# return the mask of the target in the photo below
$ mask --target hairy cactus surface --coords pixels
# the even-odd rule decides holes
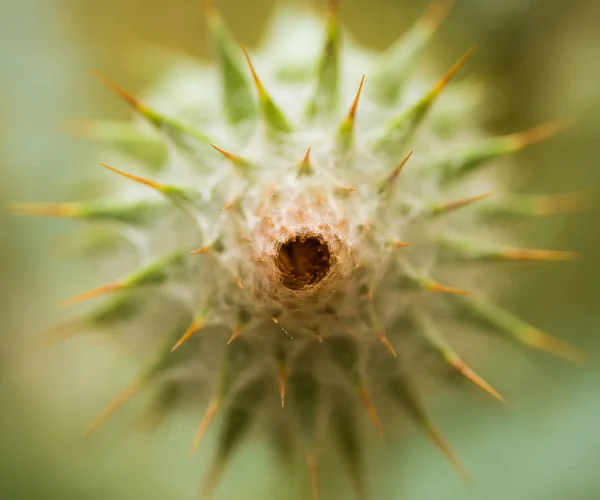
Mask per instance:
[[[562,261],[574,258],[571,252],[518,248],[494,231],[493,220],[579,210],[586,204],[580,194],[503,195],[487,165],[556,133],[564,124],[552,123],[491,139],[478,129],[473,117],[480,90],[473,81],[452,82],[474,50],[469,50],[442,76],[423,71],[425,46],[448,11],[447,1],[436,2],[389,50],[374,54],[342,36],[337,0],[331,0],[325,20],[289,7],[277,7],[270,31],[259,51],[252,55],[235,41],[212,4],[204,6],[216,57],[216,66],[186,62],[174,66],[139,100],[101,74],[100,79],[135,111],[133,122],[98,121],[79,127],[80,133],[111,146],[104,167],[116,176],[106,179],[101,200],[54,204],[24,203],[15,208],[20,213],[73,218],[113,229],[112,237],[132,244],[119,247],[115,260],[134,247],[140,266],[114,280],[68,300],[65,304],[106,296],[99,306],[42,336],[45,341],[92,330],[118,334],[149,359],[146,370],[110,402],[88,426],[91,433],[144,388],[156,393],[156,416],[187,400],[203,400],[206,408],[192,446],[192,454],[207,431],[219,433],[213,467],[207,472],[202,492],[210,497],[230,457],[252,427],[258,425],[286,461],[304,457],[314,499],[318,498],[318,457],[324,443],[335,442],[359,498],[366,498],[368,489],[362,473],[364,420],[370,420],[381,436],[402,409],[462,473],[462,466],[424,411],[416,380],[438,372],[435,363],[424,362],[423,351],[500,401],[504,398],[465,363],[451,341],[452,331],[468,323],[563,357],[578,358],[579,352],[494,304],[494,287],[486,278],[486,262]],[[118,262],[108,263],[107,274],[119,269]]]

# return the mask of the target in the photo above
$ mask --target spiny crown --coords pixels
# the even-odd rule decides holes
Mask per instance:
[[[580,193],[556,195],[502,195],[490,200],[492,180],[475,174],[492,161],[553,135],[564,126],[557,122],[509,135],[488,139],[469,126],[477,92],[471,81],[446,89],[473,51],[469,49],[438,81],[412,75],[426,44],[447,12],[448,2],[438,1],[395,45],[376,56],[346,40],[343,47],[338,2],[331,0],[322,48],[315,46],[316,19],[283,9],[277,12],[272,32],[254,64],[246,49],[236,44],[212,4],[205,5],[219,70],[192,63],[175,67],[149,97],[154,106],[133,96],[102,75],[98,76],[142,118],[134,123],[95,122],[78,129],[88,137],[117,147],[117,161],[127,158],[131,167],[103,166],[132,182],[107,189],[121,201],[20,205],[16,211],[109,223],[138,250],[141,266],[121,278],[65,301],[65,305],[114,293],[102,306],[44,335],[45,342],[92,329],[123,333],[137,346],[151,344],[156,351],[145,370],[90,423],[90,433],[148,384],[156,388],[158,412],[206,392],[206,409],[192,447],[192,454],[217,414],[224,413],[217,452],[204,492],[211,494],[228,459],[255,420],[260,420],[278,452],[290,462],[298,453],[306,455],[314,499],[318,497],[317,454],[329,428],[348,467],[358,496],[364,499],[367,490],[362,472],[361,418],[369,417],[380,436],[396,405],[400,405],[460,471],[462,467],[423,409],[410,374],[424,371],[417,351],[424,346],[457,372],[499,400],[504,398],[465,363],[438,326],[458,320],[474,322],[526,344],[577,360],[577,350],[549,336],[487,300],[494,290],[474,290],[479,267],[465,269],[469,262],[569,260],[575,256],[569,252],[516,248],[493,242],[489,220],[585,209],[588,200]]]

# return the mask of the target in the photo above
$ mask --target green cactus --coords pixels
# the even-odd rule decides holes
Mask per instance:
[[[217,67],[186,63],[176,66],[140,101],[100,74],[101,80],[136,111],[137,121],[86,123],[76,131],[117,151],[116,164],[103,166],[122,177],[107,187],[107,200],[53,204],[23,203],[14,208],[19,213],[72,218],[111,225],[139,251],[140,267],[120,278],[65,301],[65,305],[105,295],[107,302],[40,337],[44,343],[91,330],[120,331],[130,343],[151,344],[156,351],[144,371],[99,414],[87,430],[93,432],[143,388],[156,390],[156,408],[169,411],[194,383],[207,393],[206,408],[192,446],[192,454],[217,415],[223,415],[215,458],[203,484],[203,494],[210,497],[226,464],[251,427],[258,424],[284,458],[305,457],[313,498],[318,498],[318,451],[331,434],[360,499],[369,491],[362,470],[365,417],[382,436],[400,407],[461,472],[467,474],[424,410],[413,373],[426,377],[414,347],[429,350],[443,363],[500,401],[504,398],[469,367],[447,337],[452,320],[474,323],[527,345],[575,360],[582,356],[576,349],[547,335],[493,304],[494,288],[473,277],[485,272],[485,261],[555,261],[575,258],[572,252],[524,249],[498,243],[490,229],[490,220],[582,210],[588,205],[585,193],[549,195],[490,195],[499,188],[484,167],[560,131],[564,124],[553,123],[511,135],[489,138],[472,123],[472,106],[480,101],[473,82],[450,83],[474,50],[470,49],[437,81],[417,71],[426,44],[446,14],[449,2],[439,1],[390,49],[375,55],[351,42],[340,25],[338,0],[331,0],[324,30],[318,18],[294,7],[278,7],[269,36],[254,58],[234,40],[214,7],[207,1],[205,11],[215,51]]]

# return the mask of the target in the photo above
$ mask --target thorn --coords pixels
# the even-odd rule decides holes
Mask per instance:
[[[309,117],[312,118],[321,113],[325,112],[332,113],[337,107],[339,87],[339,75],[341,36],[341,31],[339,19],[339,0],[329,0],[328,19],[326,23],[324,44],[318,62],[316,78],[317,82],[315,93],[309,102],[306,111]]]
[[[135,110],[142,113],[146,112],[147,110],[146,106],[142,102],[104,75],[97,70],[93,70],[94,75],[101,81],[110,89],[120,97]]]
[[[389,156],[403,150],[410,140],[441,93],[458,71],[465,63],[475,49],[471,47],[437,83],[419,99],[414,103],[394,117],[389,123],[386,130],[377,143],[376,147]]]
[[[309,472],[311,489],[311,500],[319,500],[318,475],[318,463],[315,451],[313,451],[307,454],[307,464]]]
[[[111,417],[126,403],[141,389],[141,381],[138,381],[131,384],[124,389],[113,399],[106,406],[96,418],[90,423],[85,431],[85,436],[88,436],[95,432],[99,427]]]
[[[315,330],[315,334],[316,338],[319,343],[323,343],[323,336],[322,331],[318,326]]]
[[[478,375],[462,360],[458,354],[446,340],[441,332],[437,329],[430,316],[416,313],[415,317],[421,326],[422,333],[426,339],[442,358],[446,362],[459,373],[474,384],[488,393],[495,398],[505,403],[505,399],[494,389]]]
[[[442,91],[448,84],[456,74],[464,65],[476,49],[476,48],[473,44],[468,50],[451,68],[436,84],[430,93],[434,96],[439,95]]]
[[[210,16],[216,14],[216,10],[212,1],[213,0],[200,0],[200,5],[206,16]]]
[[[573,123],[569,120],[564,119],[546,123],[513,135],[514,148],[518,150],[549,138],[557,134],[570,127]]]
[[[159,191],[164,192],[166,188],[165,186],[155,181],[144,178],[140,176],[135,175],[122,171],[110,166],[103,163],[99,164],[111,171],[136,182],[146,185],[155,189]]]
[[[537,204],[539,211],[543,214],[548,214],[569,213],[588,210],[592,208],[592,196],[590,191],[579,191],[579,192],[551,194],[539,196]]]
[[[565,342],[544,333],[510,313],[492,304],[469,297],[461,299],[463,304],[478,319],[482,320],[499,331],[509,335],[522,343],[557,356],[579,363],[583,362],[586,358],[584,353],[579,349]]]
[[[223,206],[222,211],[223,209],[225,211],[230,209],[237,203],[238,199],[236,198],[234,198],[228,202]]]
[[[524,342],[534,347],[559,357],[578,363],[583,363],[586,359],[586,355],[578,348],[568,343],[544,333],[532,327],[531,327],[521,332],[520,337]]]
[[[281,404],[282,408],[286,407],[285,406],[286,384],[287,376],[287,371],[284,365],[280,365],[278,373],[279,389]]]
[[[444,455],[459,474],[470,484],[472,481],[468,473],[462,464],[445,439],[441,434],[431,423],[427,421],[422,424],[425,432],[435,445]]]
[[[450,0],[433,0],[427,10],[419,22],[423,27],[431,31],[436,30],[446,17],[452,6],[453,2]]]
[[[238,161],[240,158],[236,155],[225,150],[219,147],[214,144],[210,144],[210,146],[220,153],[227,159],[233,163],[234,162]]]
[[[95,71],[97,77],[136,111],[142,115],[145,119],[158,128],[162,129],[166,126],[192,138],[202,143],[208,143],[209,141],[205,135],[191,126],[177,121],[156,111],[139,100],[102,74]]]
[[[348,126],[351,127],[355,119],[358,107],[359,102],[361,95],[366,75],[363,74],[360,82],[359,87],[345,121],[345,122],[349,124]]]
[[[397,354],[395,350],[391,344],[388,338],[383,331],[378,331],[377,330],[376,335],[378,339],[388,350],[392,355],[393,357],[397,358]]]
[[[270,99],[255,69],[248,53],[244,45],[240,44],[252,75],[252,77],[258,92],[261,99]]]
[[[77,119],[72,119],[67,122],[63,124],[63,130],[70,136],[86,138],[90,136],[90,129],[92,129],[95,123],[91,120]]]
[[[346,185],[341,185],[336,187],[336,191],[337,191],[342,194],[342,195],[347,196],[357,191],[358,189],[354,187]]]
[[[306,152],[299,166],[297,175],[299,176],[312,174],[313,171],[310,160],[310,156],[311,148],[309,147]]]
[[[285,116],[277,106],[268,93],[259,78],[253,65],[249,55],[245,47],[240,43],[252,75],[253,80],[257,90],[259,98],[261,110],[265,124],[267,125],[271,132],[284,133],[289,133],[292,129]]]
[[[56,325],[44,330],[36,335],[31,339],[27,341],[27,345],[35,352],[48,348],[56,344],[79,334],[86,329],[86,323],[80,319],[72,319],[72,320]]]
[[[467,379],[478,387],[483,390],[496,399],[506,404],[505,398],[503,397],[491,386],[459,358],[451,360],[450,361],[451,366]]]
[[[340,0],[329,0],[329,16],[332,18],[336,18],[339,16],[340,12]]]
[[[467,206],[476,202],[490,197],[494,195],[493,191],[483,194],[470,197],[445,203],[437,204],[432,207],[432,212],[437,215],[444,213],[463,207]]]
[[[213,500],[214,491],[217,487],[224,470],[225,465],[222,460],[219,459],[215,462],[214,462],[209,471],[206,478],[205,483],[202,489],[202,493],[200,497],[204,500]]]
[[[432,280],[428,280],[424,285],[424,288],[430,291],[442,293],[446,293],[460,295],[467,295],[471,294],[471,292],[441,284]]]
[[[269,199],[273,199],[277,194],[277,186],[273,184],[269,186],[267,193],[267,195]]]
[[[500,258],[512,261],[569,261],[578,259],[579,256],[577,252],[557,251],[533,249],[510,249],[508,250],[504,250],[499,253]]]
[[[227,345],[229,345],[240,336],[242,332],[242,328],[240,327],[236,327],[232,332],[232,333],[228,341],[227,340]]]
[[[377,431],[380,437],[383,438],[383,430],[381,425],[380,420],[369,396],[365,388],[360,383],[357,388],[358,393],[362,403],[369,416]]]
[[[227,151],[219,147],[214,144],[210,144],[213,148],[221,154],[228,160],[231,162],[234,167],[244,174],[248,172],[252,167],[252,163],[242,157]]]
[[[392,243],[392,247],[396,249],[407,247],[412,245],[412,243],[400,241],[393,241]]]
[[[414,152],[414,150],[410,151],[407,155],[396,168],[395,168],[387,179],[385,187],[389,186],[395,183],[402,169],[408,161]]]
[[[117,291],[125,287],[123,283],[115,281],[101,286],[85,292],[65,300],[58,304],[63,307],[94,298],[103,295]]]
[[[188,328],[182,336],[173,347],[170,352],[174,352],[177,349],[190,338],[200,329],[201,329],[203,325],[203,321],[199,319],[194,319]]]
[[[191,254],[196,255],[200,254],[204,254],[208,253],[210,249],[210,245],[207,245],[191,252]]]
[[[189,458],[192,458],[204,435],[208,429],[220,407],[220,402],[218,398],[213,398],[209,403],[202,420],[199,426],[189,453]]]
[[[16,215],[50,216],[51,217],[74,217],[80,214],[80,210],[74,204],[66,203],[16,203],[10,206],[11,212]]]
[[[355,121],[357,110],[365,79],[365,75],[363,75],[356,95],[349,111],[346,117],[342,122],[339,128],[339,130],[341,145],[344,150],[348,150],[352,146]]]

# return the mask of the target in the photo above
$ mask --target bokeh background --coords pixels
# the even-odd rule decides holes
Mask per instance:
[[[135,358],[97,337],[79,339],[41,354],[29,351],[26,339],[62,316],[54,305],[75,282],[85,283],[86,265],[63,257],[58,249],[75,227],[61,222],[8,218],[6,207],[11,200],[66,200],[95,166],[93,146],[66,136],[63,125],[72,117],[127,117],[127,110],[90,76],[89,68],[100,68],[129,89],[141,89],[172,52],[204,58],[209,52],[201,10],[196,0],[0,0],[0,496],[3,500],[56,499],[133,500],[193,499],[211,445],[191,462],[186,454],[198,417],[174,416],[151,437],[132,427],[137,405],[133,405],[102,435],[84,441],[80,434],[87,421],[137,370]],[[590,359],[581,367],[492,340],[491,353],[472,364],[510,400],[505,408],[472,391],[441,391],[428,400],[430,410],[473,476],[474,486],[467,486],[416,431],[376,451],[370,459],[369,476],[377,500],[483,499],[488,500],[600,500],[600,224],[597,209],[585,214],[559,216],[518,226],[525,240],[531,245],[580,251],[579,262],[511,271],[514,281],[502,301],[534,324],[583,348]],[[507,179],[519,191],[547,192],[600,187],[600,2],[594,0],[457,0],[454,11],[428,50],[449,65],[471,42],[480,48],[469,69],[489,81],[490,99],[482,113],[491,132],[518,130],[555,117],[576,116],[576,126],[555,139],[520,153]],[[425,9],[422,0],[343,0],[343,19],[355,38],[372,47],[386,47]],[[306,498],[306,491],[279,474],[266,450],[256,442],[240,452],[222,490],[222,499],[260,499]],[[273,0],[223,0],[218,3],[237,37],[249,45],[256,43],[272,8]],[[351,498],[339,470],[324,470],[323,498]],[[140,56],[139,45],[153,48],[155,58]]]

